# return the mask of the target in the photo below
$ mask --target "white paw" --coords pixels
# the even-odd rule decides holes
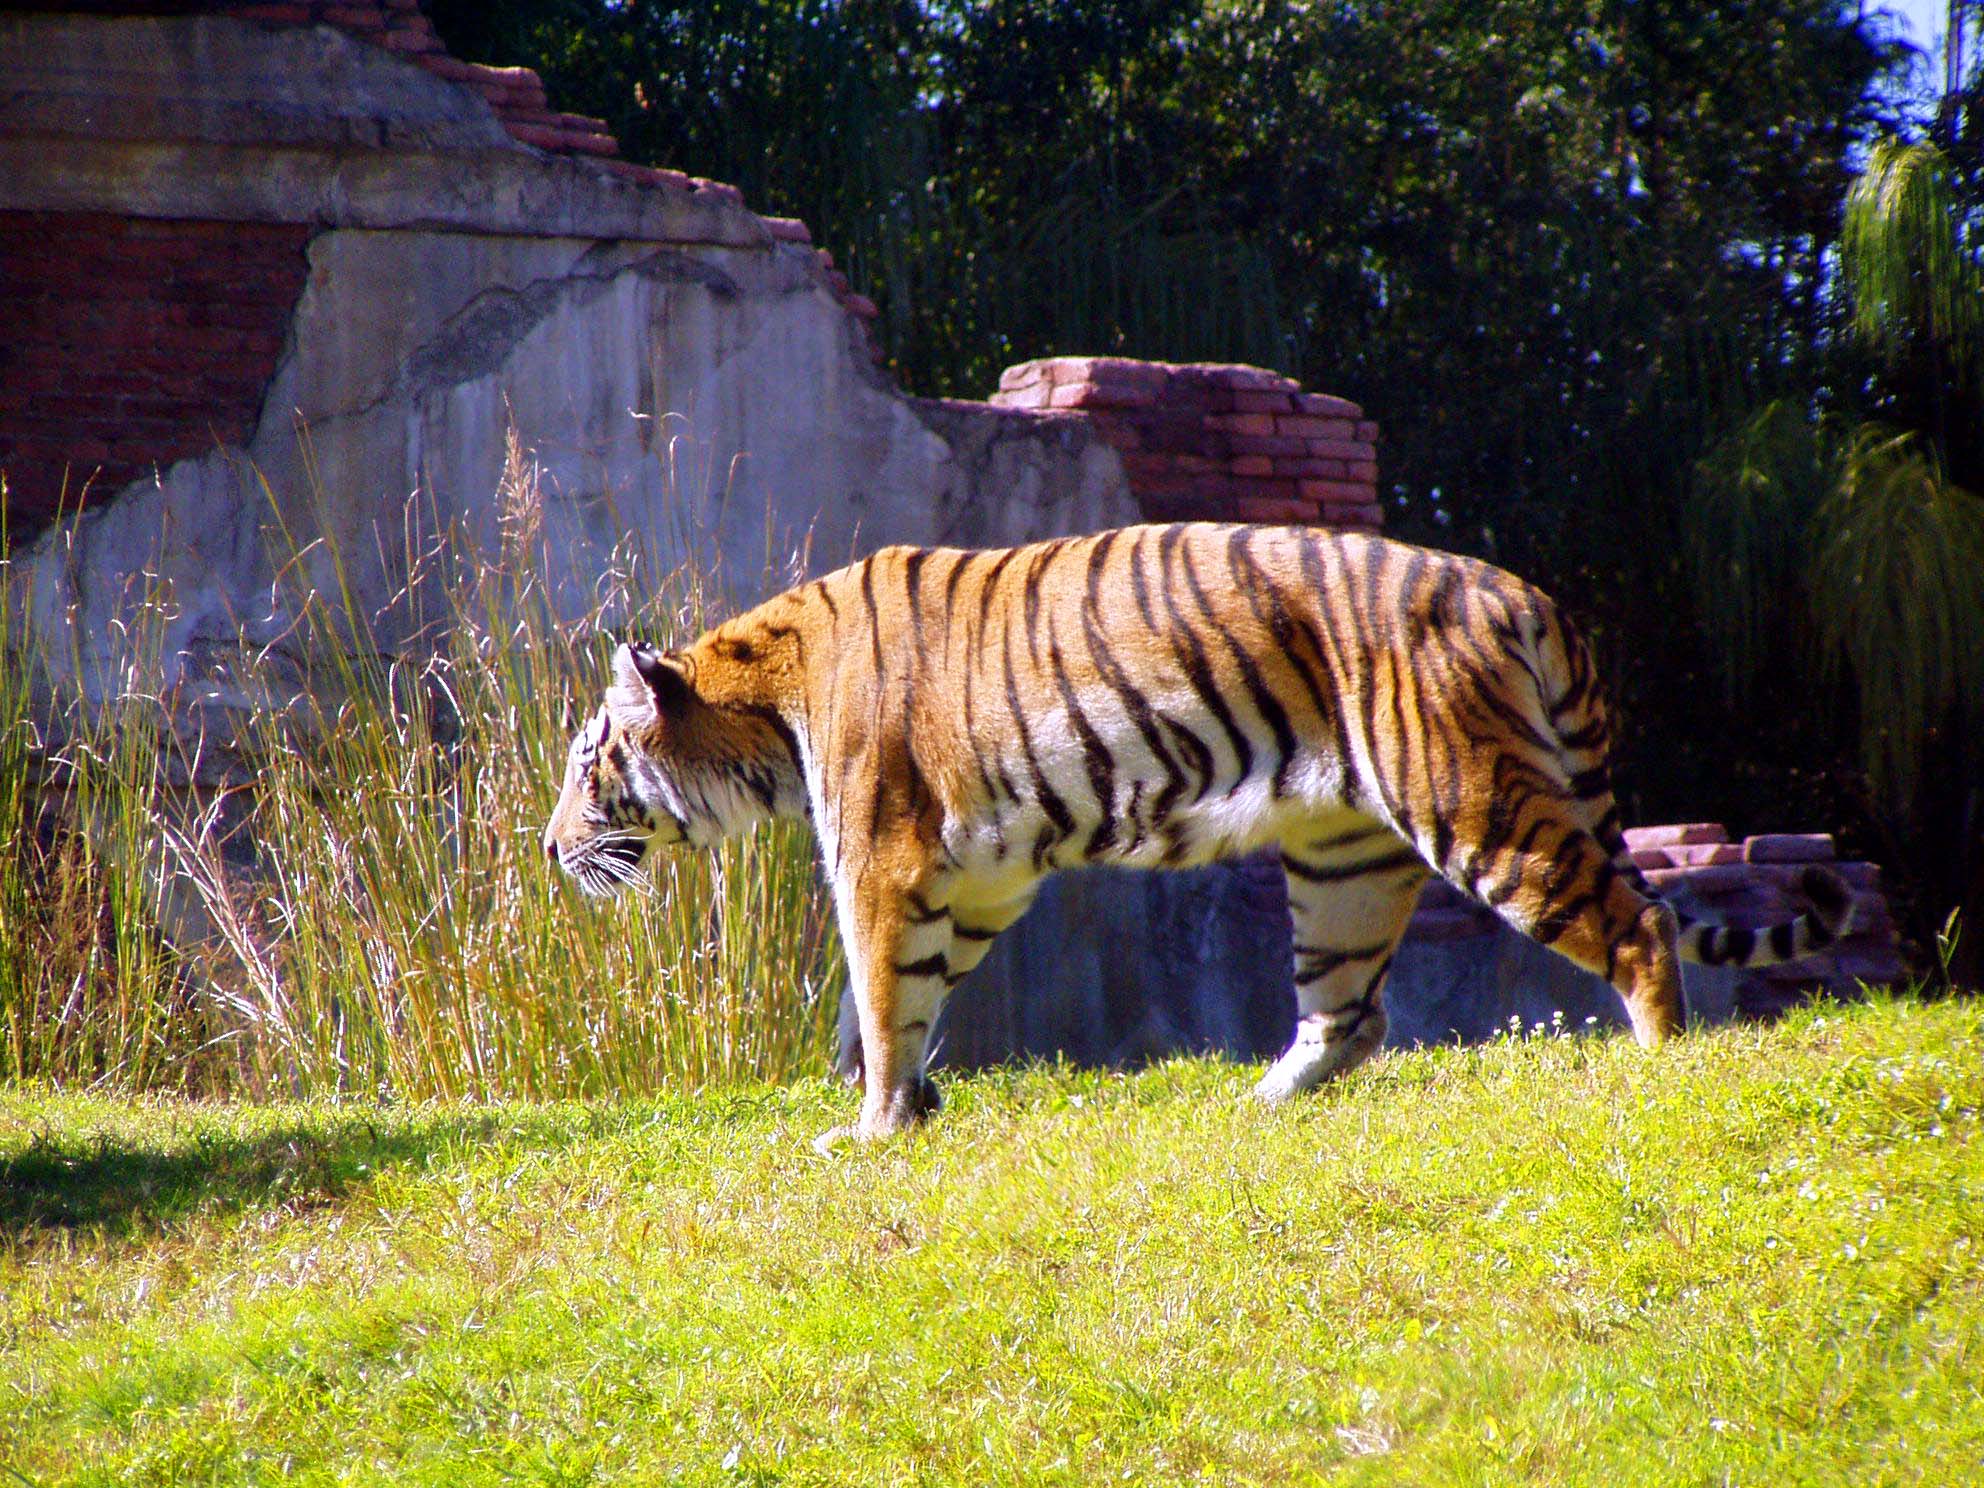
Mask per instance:
[[[1254,1086],[1250,1096],[1254,1102],[1269,1106],[1277,1106],[1283,1104],[1300,1092],[1300,1087],[1292,1082],[1275,1068],[1271,1068]]]
[[[860,1138],[857,1126],[850,1124],[833,1127],[812,1140],[811,1146],[814,1152],[822,1156],[833,1156],[838,1149],[855,1143]]]

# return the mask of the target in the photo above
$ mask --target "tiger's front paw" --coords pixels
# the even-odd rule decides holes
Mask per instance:
[[[824,1157],[833,1156],[837,1149],[854,1143],[860,1140],[859,1128],[853,1124],[844,1124],[830,1129],[812,1140],[811,1145],[816,1154]]]

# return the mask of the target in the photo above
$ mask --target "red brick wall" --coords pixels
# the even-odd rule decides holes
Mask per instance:
[[[1030,361],[1006,370],[991,401],[997,406],[1084,415],[1122,456],[1125,472],[1145,518],[1152,520],[1208,519],[1378,528],[1383,522],[1377,487],[1376,423],[1364,419],[1360,406],[1336,396],[1304,392],[1296,381],[1263,368],[1227,364],[1168,364],[1120,358],[1061,357]]]
[[[0,468],[6,474],[8,525],[16,543],[46,523],[65,489],[72,508],[85,481],[105,495],[156,466],[248,438],[305,280],[308,226],[207,221],[171,221],[76,213],[0,211]]]

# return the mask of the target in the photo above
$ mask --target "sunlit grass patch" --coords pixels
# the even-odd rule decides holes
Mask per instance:
[[[953,1080],[944,1114],[907,1139],[822,1160],[808,1144],[853,1098],[823,1079],[611,1104],[250,1107],[17,1091],[0,1102],[0,1457],[43,1481],[306,1481],[1218,1483],[1955,1482],[1984,1454],[1984,1151],[1983,1015],[1974,1002],[1881,1001],[1687,1037],[1649,1057],[1624,1039],[1524,1040],[1383,1057],[1339,1086],[1272,1113],[1245,1099],[1252,1070],[1180,1059],[1129,1076],[1044,1067]]]

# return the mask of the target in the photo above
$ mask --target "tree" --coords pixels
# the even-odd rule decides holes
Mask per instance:
[[[1973,933],[1963,951],[1966,975],[1984,969],[1974,928],[1984,921],[1984,495],[1984,198],[1968,196],[1936,143],[1891,138],[1878,141],[1847,197],[1836,275],[1837,333],[1803,404],[1772,403],[1745,421],[1704,459],[1695,528],[1697,571],[1725,638],[1725,675],[1733,686],[1753,685],[1766,662],[1758,616],[1774,614],[1779,657],[1796,657],[1851,720],[1870,818],[1885,831],[1890,854],[1927,882],[1932,905],[1964,904]]]

